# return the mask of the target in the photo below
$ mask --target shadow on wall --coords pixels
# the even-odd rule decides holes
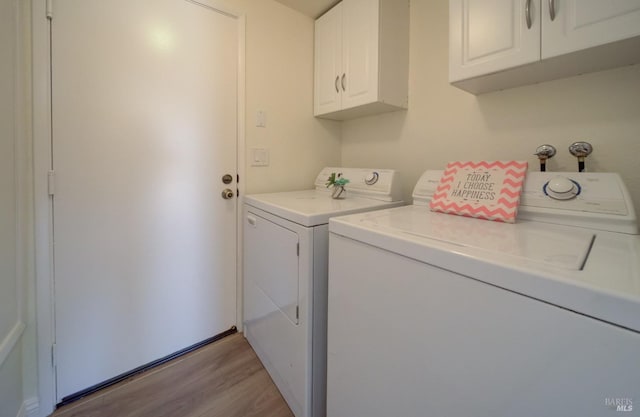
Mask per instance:
[[[349,143],[360,143],[372,145],[379,144],[399,143],[404,134],[407,124],[407,110],[400,110],[394,112],[358,118],[342,122],[342,137],[349,137]],[[351,130],[358,133],[355,135],[350,135]]]
[[[640,64],[612,70],[599,72],[485,94],[477,96],[478,106],[488,128],[495,131],[516,129],[561,127],[578,125],[583,127],[586,119],[591,124],[612,124],[624,122],[630,119],[637,119],[640,115]]]

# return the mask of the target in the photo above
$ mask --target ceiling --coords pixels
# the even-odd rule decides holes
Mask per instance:
[[[341,0],[275,0],[278,2],[298,11],[303,14],[315,19],[321,15],[326,11]]]

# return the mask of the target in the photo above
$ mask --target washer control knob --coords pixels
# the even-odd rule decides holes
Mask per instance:
[[[574,198],[579,194],[581,189],[578,183],[568,178],[560,176],[558,176],[549,180],[543,187],[545,194],[554,199],[561,200],[568,200]]]
[[[367,185],[371,185],[375,184],[378,180],[379,179],[379,175],[377,172],[373,171],[373,172],[368,173],[365,178],[365,182]]]

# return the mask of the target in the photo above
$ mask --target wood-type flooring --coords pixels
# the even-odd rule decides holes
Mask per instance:
[[[188,354],[67,405],[57,409],[50,417],[249,417],[253,416],[268,417],[294,417],[268,374],[242,334],[238,333],[222,339]]]

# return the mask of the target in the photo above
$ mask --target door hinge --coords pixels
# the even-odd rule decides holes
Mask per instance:
[[[48,195],[53,196],[55,193],[55,171],[51,170],[47,172],[47,181]]]
[[[297,243],[296,252],[297,252],[297,256],[301,255],[300,254],[300,245],[301,244]]]
[[[46,15],[47,19],[52,20],[53,16],[53,0],[46,0]]]

